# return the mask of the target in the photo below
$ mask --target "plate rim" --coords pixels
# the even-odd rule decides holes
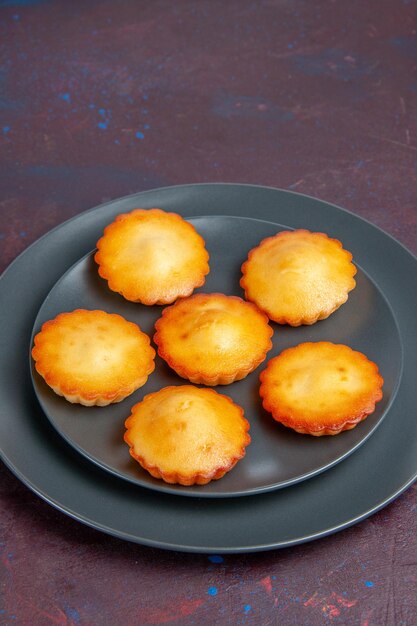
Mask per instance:
[[[148,545],[161,548],[194,552],[253,552],[299,544],[328,535],[353,525],[368,517],[391,502],[407,489],[416,479],[417,471],[404,481],[397,488],[374,506],[342,523],[334,525],[322,530],[289,540],[284,540],[249,546],[231,547],[187,546],[159,540],[157,541],[137,536],[133,537],[128,533],[116,530],[87,518],[79,512],[73,511],[71,507],[65,506],[46,493],[40,486],[33,483],[32,479],[24,475],[6,456],[2,447],[0,453],[5,465],[25,484],[35,493],[53,506],[77,520],[111,535]],[[0,280],[28,254],[46,238],[56,231],[62,229],[68,224],[84,217],[88,214],[123,201],[131,200],[145,194],[200,187],[226,186],[252,188],[262,190],[268,190],[294,196],[299,196],[336,210],[341,211],[359,223],[364,223],[388,238],[415,261],[417,257],[403,244],[374,224],[344,208],[320,199],[288,190],[258,185],[234,183],[192,183],[184,185],[175,185],[155,189],[151,189],[114,199],[82,212],[57,225],[32,244],[13,260],[1,275]]]

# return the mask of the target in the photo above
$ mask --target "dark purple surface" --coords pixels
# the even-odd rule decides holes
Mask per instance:
[[[291,189],[334,202],[374,222],[417,254],[417,5],[412,0],[294,1],[161,1],[143,2],[0,0],[0,266],[1,270],[29,244],[58,223],[102,201],[149,188],[189,182],[245,182]],[[365,522],[329,538],[294,548],[256,555],[215,557],[170,553],[125,543],[91,530],[57,512],[25,488],[3,465],[1,471],[1,586],[0,623],[22,626],[133,626],[153,624],[307,624],[414,625],[417,621],[416,581],[416,487],[412,487],[395,502]]]

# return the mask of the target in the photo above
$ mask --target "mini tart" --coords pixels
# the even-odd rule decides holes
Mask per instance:
[[[178,375],[198,384],[215,385],[225,385],[244,378],[265,360],[267,353],[272,346],[271,338],[273,331],[269,325],[267,316],[253,304],[245,301],[238,297],[216,293],[212,294],[197,294],[181,300],[163,310],[162,317],[157,320],[154,341],[158,347],[158,353]]]
[[[265,239],[255,248],[250,251],[247,260],[241,267],[243,275],[240,282],[247,299],[256,303],[260,309],[266,312],[269,318],[280,324],[288,324],[292,326],[310,325],[321,319],[325,319],[346,301],[349,293],[356,285],[353,277],[357,270],[351,261],[353,256],[343,248],[341,242],[330,238],[325,233],[315,233],[305,230],[282,231],[274,236]]]
[[[117,216],[115,220],[105,228],[103,237],[98,241],[95,259],[99,267],[99,275],[108,281],[108,285],[111,290],[120,293],[125,299],[149,305],[173,303],[178,297],[188,297],[194,289],[203,285],[209,270],[208,260],[209,256],[205,248],[205,242],[192,225],[179,215],[155,209],[136,209],[129,213]]]
[[[249,424],[245,418],[241,407],[233,403],[231,399],[210,389],[203,389],[188,385],[167,387],[148,395],[132,408],[131,415],[125,422],[126,430],[124,438],[130,449],[131,456],[154,477],[169,483],[178,483],[182,485],[204,484],[222,478],[245,454],[245,448],[250,443]]]
[[[266,368],[261,374],[260,395],[263,401],[263,407],[270,412],[275,420],[300,433],[317,436],[337,434],[344,430],[350,430],[375,410],[375,405],[382,397],[383,378],[379,374],[377,365],[361,353],[353,350],[347,346],[328,342],[303,343],[295,347],[284,350],[280,355],[270,360]]]
[[[78,309],[72,312],[61,313],[54,319],[44,323],[40,332],[35,336],[32,354],[38,372],[55,393],[66,398],[70,402],[90,406],[96,405],[103,406],[120,401],[146,383],[149,375],[154,369],[155,350],[150,346],[150,338],[135,324],[116,314],[109,314],[103,311]]]

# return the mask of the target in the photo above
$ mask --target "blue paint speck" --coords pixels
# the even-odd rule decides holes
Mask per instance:
[[[23,238],[25,238],[27,235],[26,231],[20,231],[19,236]],[[12,556],[11,554],[10,556]]]
[[[118,145],[120,145],[120,141],[117,139],[113,141],[115,142],[114,143]]]
[[[287,46],[288,49],[290,49],[294,48],[294,44],[293,43],[289,43]]]
[[[70,94],[68,93],[63,93],[59,95],[60,99],[64,100],[62,101],[70,102]]]
[[[6,134],[11,130],[11,127],[9,126],[4,126],[2,129],[3,133]]]
[[[17,14],[16,14],[12,16],[13,20],[18,21],[20,20],[20,16]]]
[[[217,564],[225,562],[222,556],[218,555],[212,555],[207,558],[213,563],[217,563]]]
[[[143,100],[148,100],[148,95],[144,94],[143,96]]]
[[[100,108],[98,111],[99,114],[104,117],[106,114],[106,110],[104,108]]]
[[[407,35],[405,36],[401,36],[395,37],[390,40],[390,43],[395,46],[403,53],[411,58],[417,58],[417,38],[413,35]]]
[[[371,581],[365,581],[365,586],[370,588],[374,586],[374,583]]]
[[[71,620],[74,625],[75,626],[81,626],[81,617],[78,611],[74,608],[68,606],[64,606],[64,610],[65,614],[69,620]]]
[[[43,3],[46,0],[1,0],[0,4],[3,6],[30,6]]]
[[[144,129],[150,129],[150,124],[144,124]]]
[[[252,609],[251,605],[248,604],[244,606],[244,612],[247,613]]]
[[[136,137],[137,138],[143,140],[145,136],[143,132],[138,131],[138,133],[137,131],[135,135]]]
[[[89,105],[89,109],[94,109],[95,108],[95,104],[91,103]]]
[[[107,129],[108,123],[106,122],[100,122],[97,124],[98,128],[105,130],[103,129]]]
[[[207,593],[209,594],[207,595],[213,596],[217,595],[218,591],[216,587],[209,587]]]

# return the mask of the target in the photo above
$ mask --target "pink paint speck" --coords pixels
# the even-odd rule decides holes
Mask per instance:
[[[271,576],[267,576],[259,581],[259,583],[265,590],[268,594],[271,594],[272,592],[272,583]]]
[[[338,608],[334,605],[325,603],[325,604],[322,608],[322,612],[329,616],[331,618],[338,617],[340,614],[340,609]]]
[[[350,608],[356,605],[357,604],[357,600],[350,600],[346,598],[343,596],[336,594],[336,592],[332,592],[331,597],[331,598],[335,599],[338,603],[345,607]]]
[[[338,607],[351,608],[357,604],[357,600],[350,600],[340,595],[333,591],[330,596],[324,597],[319,596],[316,591],[308,600],[304,602],[304,606],[318,608],[320,606],[321,612],[332,619],[341,615],[341,609]]]

